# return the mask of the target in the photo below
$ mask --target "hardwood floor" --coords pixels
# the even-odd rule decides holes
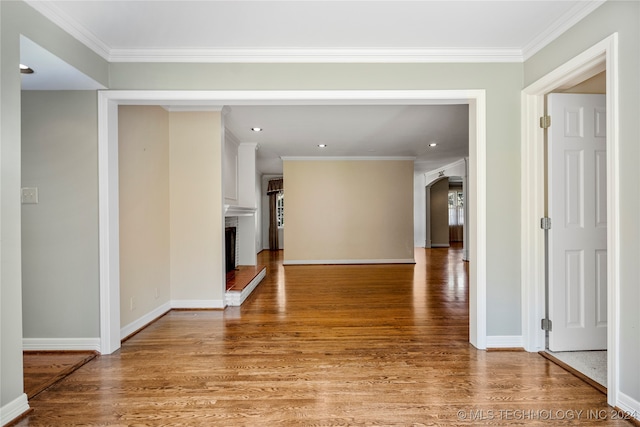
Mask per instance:
[[[478,351],[468,343],[468,264],[460,262],[461,249],[418,249],[416,265],[281,266],[281,252],[262,252],[258,262],[268,267],[267,277],[241,307],[232,307],[222,311],[173,311],[125,342],[116,354],[99,356],[30,401],[33,411],[16,425],[22,426],[204,426],[419,425],[632,425],[616,418],[604,395],[536,353]]]
[[[23,357],[24,391],[30,399],[68,375],[83,365],[97,356],[97,353],[92,351],[24,351]]]

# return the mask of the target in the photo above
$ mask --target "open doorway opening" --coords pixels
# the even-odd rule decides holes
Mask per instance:
[[[607,272],[606,117],[606,71],[603,71],[569,88],[559,88],[546,96],[546,108],[550,123],[546,131],[546,217],[551,218],[550,228],[546,229],[547,247],[546,340],[545,355],[581,375],[599,389],[606,390],[607,376]]]
[[[540,127],[540,117],[545,116],[544,103],[546,95],[562,87],[572,87],[606,70],[606,185],[607,235],[606,270],[607,296],[607,398],[609,405],[618,405],[619,382],[618,373],[619,346],[617,335],[619,328],[617,317],[620,288],[619,254],[620,250],[620,178],[616,169],[619,161],[618,106],[619,94],[617,68],[618,43],[617,34],[608,37],[525,88],[522,93],[522,154],[521,159],[522,179],[521,183],[522,201],[521,229],[523,314],[523,340],[528,351],[545,351],[545,332],[541,327],[541,319],[545,319],[545,262],[544,233],[541,229],[541,219],[546,213],[544,132]]]
[[[486,105],[484,90],[438,91],[318,91],[313,93],[290,91],[223,91],[104,91],[99,93],[99,166],[100,218],[100,257],[101,261],[100,278],[101,302],[100,319],[101,353],[112,353],[120,347],[119,296],[119,247],[117,214],[118,186],[117,182],[118,132],[117,113],[119,105],[133,104],[142,105],[193,105],[230,106],[242,104],[321,105],[427,105],[444,101],[469,104],[469,189],[471,210],[469,214],[470,256],[475,262],[470,268],[470,301],[469,334],[471,344],[480,349],[486,348]],[[220,293],[224,292],[224,274],[220,276]]]
[[[466,194],[466,188],[463,176],[448,176],[440,177],[427,184],[425,193],[426,205],[426,235],[425,248],[447,248],[453,246],[459,246],[462,250],[465,246],[466,212],[465,206]]]

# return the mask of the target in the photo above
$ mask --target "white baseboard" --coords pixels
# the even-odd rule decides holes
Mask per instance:
[[[411,258],[412,259],[363,259],[341,260],[284,260],[282,265],[337,265],[360,264],[415,264],[415,259]]]
[[[159,307],[144,315],[138,319],[121,328],[120,338],[123,339],[146,326],[147,325],[171,310],[171,303],[167,302]]]
[[[263,268],[257,276],[241,291],[233,291],[233,290],[225,292],[226,304],[229,306],[240,306],[263,279],[266,275],[266,268]]]
[[[100,338],[23,338],[23,350],[30,351],[100,351]]]
[[[172,309],[225,309],[226,305],[224,300],[171,300],[170,304]]]
[[[524,348],[524,342],[523,338],[520,334],[519,336],[486,336],[486,348]]]
[[[30,409],[28,402],[27,395],[23,393],[19,397],[8,403],[0,408],[0,415],[1,413],[0,422],[3,427],[26,412]]]
[[[618,408],[625,412],[625,416],[628,415],[638,421],[640,421],[640,401],[637,400],[619,391],[617,404]]]
[[[450,246],[450,244],[449,243],[443,244],[445,243],[431,243],[431,248],[449,248]]]

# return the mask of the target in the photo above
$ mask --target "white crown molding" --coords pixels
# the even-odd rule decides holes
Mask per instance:
[[[70,35],[75,38],[108,62],[111,48],[85,27],[81,25],[70,17],[59,8],[50,2],[41,0],[23,0],[29,5]]]
[[[346,48],[326,49],[284,49],[111,49],[109,57],[109,62],[173,62],[196,63],[287,63],[291,62],[302,63],[436,63],[443,62],[454,63],[523,62],[522,50],[518,49],[407,49]]]
[[[451,169],[460,166],[464,166],[465,164],[465,158],[461,158],[461,159],[455,161],[451,163],[445,165],[426,172],[423,172],[423,175],[428,176],[428,175],[437,174],[439,171],[444,170]]]
[[[70,17],[53,3],[41,0],[23,0],[29,5],[106,60],[110,62],[172,62],[195,63],[285,63],[289,62],[306,63],[472,63],[511,62],[520,63],[528,59],[597,8],[607,0],[587,0],[579,2],[544,31],[534,38],[522,49],[510,49],[498,48],[490,49],[400,48],[396,49],[374,48],[299,49],[208,49],[196,48],[174,49],[123,49],[110,47],[89,30]]]
[[[189,48],[177,49],[131,49],[111,48],[93,33],[73,19],[52,3],[40,0],[24,0],[32,7],[72,36],[109,62],[152,62],[213,63],[391,63],[478,63],[505,62],[523,62],[523,50],[496,48],[492,49],[410,48],[349,48],[305,49],[284,48],[276,49],[224,49]]]
[[[606,0],[588,0],[576,3],[570,10],[560,17],[545,30],[538,35],[523,47],[522,51],[524,60],[526,61],[569,29],[596,9],[606,2]]]

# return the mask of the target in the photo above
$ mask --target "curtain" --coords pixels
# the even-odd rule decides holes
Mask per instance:
[[[268,184],[267,193],[269,197],[269,210],[270,214],[269,219],[269,246],[270,250],[278,250],[279,248],[278,230],[276,204],[277,206],[277,197],[280,192],[283,191],[283,178],[278,179],[269,180]]]

